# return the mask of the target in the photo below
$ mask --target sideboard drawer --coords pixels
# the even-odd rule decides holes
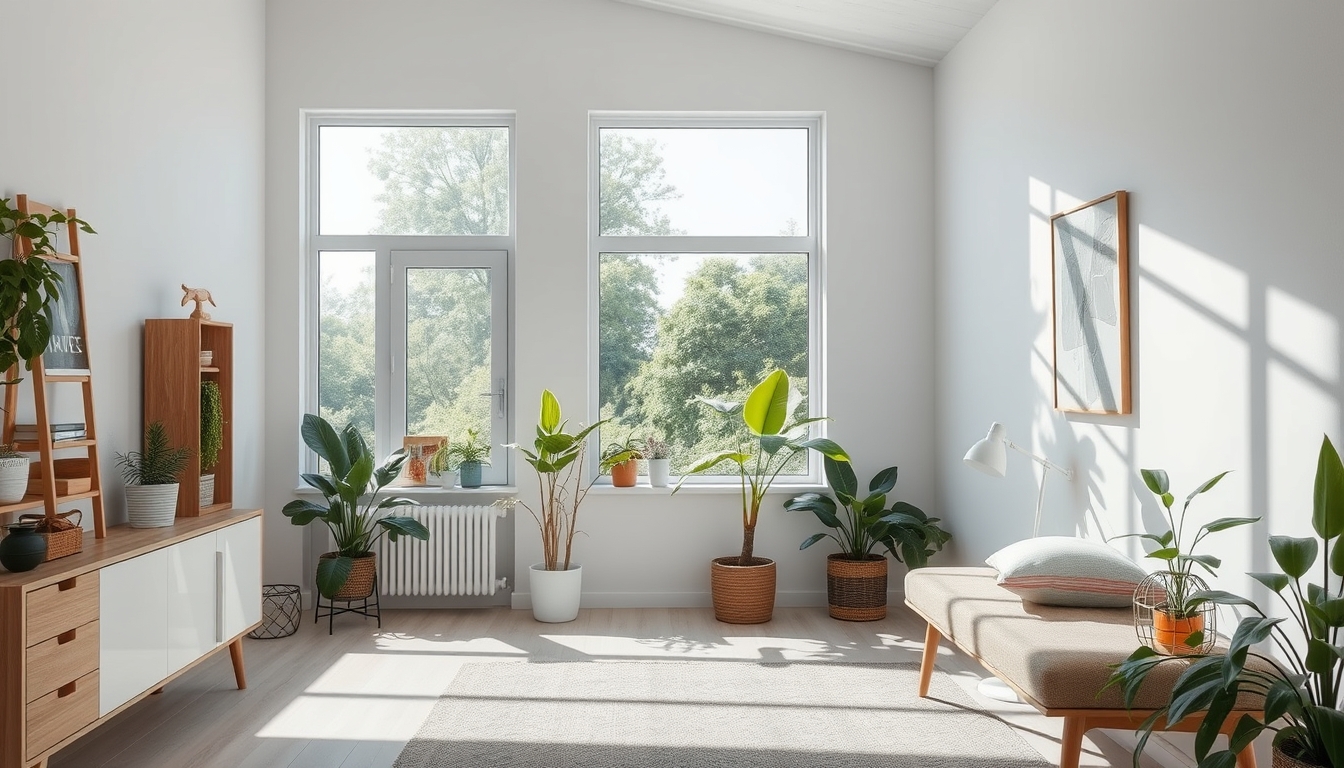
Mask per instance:
[[[94,621],[44,641],[28,649],[26,662],[27,684],[27,699],[30,703],[99,668],[99,622]]]
[[[100,591],[98,571],[92,571],[34,591],[27,595],[27,646],[32,646],[98,619]]]
[[[26,714],[27,733],[26,756],[31,760],[78,731],[98,718],[98,672],[94,671],[28,704]]]

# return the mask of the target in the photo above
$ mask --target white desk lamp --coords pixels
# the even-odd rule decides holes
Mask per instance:
[[[1071,481],[1073,477],[1073,471],[1055,464],[1040,456],[1035,455],[1008,439],[1006,429],[1002,424],[994,421],[986,437],[974,444],[964,457],[964,463],[991,476],[1001,478],[1005,476],[1007,467],[1006,448],[1011,448],[1025,455],[1043,466],[1033,528],[1032,538],[1037,538],[1039,531],[1046,478],[1050,469],[1058,471]],[[1008,702],[1021,702],[1015,691],[996,676],[980,680],[978,691],[988,698]]]

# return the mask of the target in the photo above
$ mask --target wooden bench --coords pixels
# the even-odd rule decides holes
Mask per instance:
[[[1111,673],[1110,665],[1121,662],[1139,646],[1131,610],[1059,607],[1027,603],[996,584],[996,572],[991,568],[929,567],[908,572],[905,582],[906,604],[927,623],[918,695],[926,697],[941,637],[947,637],[953,644],[1013,689],[1023,701],[1048,717],[1064,717],[1060,768],[1078,768],[1084,734],[1092,728],[1136,729],[1152,712],[1168,703],[1172,685],[1187,665],[1182,662],[1165,663],[1151,672],[1130,710],[1125,710],[1121,690],[1115,686],[1098,695]],[[1262,699],[1244,693],[1223,732],[1229,735],[1243,712],[1259,715]],[[1194,715],[1174,725],[1164,724],[1166,730],[1195,731],[1201,720]],[[1256,768],[1252,746],[1238,754],[1237,768]]]

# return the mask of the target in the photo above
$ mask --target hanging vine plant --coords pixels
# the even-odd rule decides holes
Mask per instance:
[[[202,473],[209,472],[218,462],[220,453],[223,447],[223,421],[221,391],[218,383],[213,380],[201,381],[201,410],[200,447],[201,467]]]

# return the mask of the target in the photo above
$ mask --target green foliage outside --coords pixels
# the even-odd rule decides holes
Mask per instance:
[[[602,254],[599,265],[599,417],[612,419],[602,440],[625,435],[661,437],[670,444],[673,472],[683,473],[697,456],[735,446],[735,430],[691,403],[696,396],[743,400],[764,373],[782,368],[805,395],[808,370],[808,267],[806,254],[688,256],[617,253]],[[487,270],[412,269],[408,278],[408,431],[413,434],[458,435],[473,427],[488,435],[491,400],[477,395],[494,389],[489,366],[490,300]],[[391,131],[370,159],[369,169],[388,186],[378,198],[385,205],[377,232],[491,234],[506,231],[508,219],[507,183],[506,135],[459,129],[435,131]],[[372,443],[374,413],[374,295],[371,257],[358,282],[326,280],[321,289],[320,414],[335,424],[352,423]],[[672,222],[651,204],[680,194],[664,180],[663,160],[655,142],[603,134],[599,217],[604,235],[676,235]],[[680,259],[699,259],[676,302],[660,302],[660,271]],[[803,471],[806,456],[799,456],[788,472]]]

